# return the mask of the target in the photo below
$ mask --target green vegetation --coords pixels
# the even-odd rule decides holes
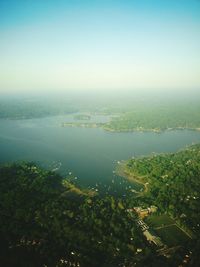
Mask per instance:
[[[63,178],[57,174],[42,169],[33,164],[26,163],[3,166],[0,169],[0,240],[1,244],[0,257],[1,266],[53,266],[82,266],[129,266],[135,263],[139,266],[145,266],[144,262],[153,257],[154,252],[146,247],[144,239],[132,217],[126,212],[125,205],[122,200],[111,197],[100,198],[99,196],[90,196],[80,189],[76,188],[68,180]],[[163,261],[162,257],[158,257],[154,262],[158,261],[159,263]],[[142,253],[137,254],[137,247],[142,248]]]
[[[104,123],[94,123],[96,122],[86,123],[76,122],[63,124],[64,126],[83,127],[95,128],[100,127],[108,131],[118,132],[125,131],[149,131],[160,132],[165,130],[182,129],[200,130],[200,105],[198,100],[190,99],[186,101],[180,101],[176,99],[176,102],[173,98],[165,99],[157,99],[152,97],[151,100],[144,99],[131,96],[130,99],[126,97],[125,98],[121,96],[121,99],[116,100],[116,98],[114,103],[111,99],[108,101],[100,101],[88,98],[84,103],[78,99],[69,98],[57,99],[46,98],[38,99],[24,99],[23,101],[18,99],[5,99],[0,101],[0,118],[21,119],[25,119],[34,118],[57,115],[61,115],[69,113],[82,112],[79,114],[74,114],[74,119],[82,121],[91,119],[90,113],[95,113],[107,115],[111,115],[112,118],[110,122]]]
[[[163,215],[160,217],[151,217],[147,220],[161,238],[169,245],[183,245],[193,252],[193,258],[189,266],[197,266],[198,254],[200,247],[199,241],[200,235],[200,225],[199,221],[200,217],[200,145],[198,144],[187,148],[176,153],[168,154],[152,155],[148,157],[137,158],[129,160],[125,166],[125,172],[136,177],[144,183],[148,183],[147,190],[137,201],[142,205],[148,206],[152,204],[158,206],[160,214],[167,213],[172,217],[173,217],[177,225],[168,226],[174,221]],[[179,227],[186,233],[184,233],[177,227]],[[193,239],[191,240],[188,236],[189,236]],[[129,201],[131,204],[131,199]]]
[[[71,105],[67,103],[53,102],[49,101],[31,100],[14,100],[16,101],[10,100],[1,100],[0,103],[0,118],[19,119],[26,119],[43,117],[63,114],[72,113],[77,111],[77,109]]]
[[[158,227],[169,226],[167,225],[175,224],[175,221],[166,214],[161,214],[163,215],[152,215],[147,218],[146,221],[148,224],[149,225],[155,228]]]
[[[152,131],[159,132],[164,130],[181,129],[200,129],[200,105],[198,104],[172,105],[168,104],[170,105],[151,107],[153,108],[147,107],[138,107],[127,112],[123,114],[118,118],[115,118],[104,126],[105,129],[111,131]]]
[[[89,128],[98,128],[103,126],[105,124],[103,123],[99,123],[91,122],[87,123],[81,122],[69,122],[71,123],[65,122],[67,123],[62,123],[61,126],[64,127],[74,127]]]
[[[171,247],[178,246],[182,245],[182,246],[187,244],[187,242],[191,241],[191,238],[185,233],[177,226],[176,221],[171,218],[167,214],[164,214],[160,215],[152,215],[150,216],[145,220],[147,224],[151,227],[152,227],[155,232],[167,246]]]
[[[190,240],[188,236],[179,228],[175,225],[173,225],[169,226],[161,227],[160,229],[156,229],[155,231],[156,233],[161,239],[164,243],[170,247],[178,246],[183,245],[181,246],[187,245],[187,244]]]
[[[177,153],[154,155],[146,157],[132,159],[118,166],[121,176],[127,177],[129,181],[138,182],[144,185],[144,190],[136,194],[127,194],[124,200],[117,197],[99,195],[95,192],[80,188],[71,181],[53,172],[44,170],[31,163],[12,164],[0,167],[0,246],[0,265],[5,266],[53,267],[67,266],[96,267],[137,266],[142,267],[171,266],[178,266],[187,252],[193,251],[188,266],[198,266],[199,261],[200,237],[200,145],[194,145]],[[129,107],[120,117],[113,117],[112,121],[107,123],[83,122],[65,123],[61,126],[99,128],[111,131],[157,131],[176,129],[200,129],[200,109],[198,105],[170,106],[161,107],[157,106],[153,108],[149,107],[142,108],[138,106],[134,109]],[[30,102],[10,104],[0,102],[0,118],[23,119],[68,113],[76,111],[71,105],[59,105],[51,106]],[[147,218],[146,222],[163,243],[170,247],[179,246],[178,250],[172,253],[170,259],[159,256],[155,248],[147,242],[136,222],[138,217],[136,213],[128,213],[127,209],[139,206],[146,208],[156,204],[158,208],[158,213]],[[90,120],[84,114],[73,117],[78,120]]]
[[[53,172],[44,170],[32,163],[23,163],[3,166],[0,169],[0,240],[1,244],[0,259],[1,266],[46,266],[50,267],[61,266],[89,266],[93,267],[107,266],[111,267],[122,266],[150,266],[154,267],[159,266],[176,266],[182,259],[183,252],[176,254],[170,258],[166,258],[157,254],[154,247],[151,247],[147,242],[137,224],[137,215],[133,213],[129,213],[125,210],[130,206],[134,207],[142,203],[148,205],[149,201],[157,203],[157,200],[149,195],[150,191],[140,198],[135,198],[130,196],[124,200],[114,197],[109,196],[103,197],[87,191],[78,187],[67,179]],[[167,244],[174,244],[174,238],[180,240],[181,244],[185,242],[179,230],[172,228],[168,231],[156,228],[155,229]],[[152,224],[157,225],[163,222],[171,223],[171,219],[163,216],[156,221],[154,217],[151,217]],[[170,234],[173,234],[172,239],[166,237]],[[188,151],[192,151],[198,149],[193,147]],[[188,245],[193,244],[189,241]],[[162,211],[162,205],[159,206]]]
[[[166,130],[180,130],[184,129],[199,130],[200,132],[200,105],[195,104],[173,105],[168,105],[149,107],[150,106],[144,107],[137,106],[134,108],[129,108],[123,112],[117,113],[112,113],[112,118],[110,122],[104,123],[85,123],[81,122],[63,123],[63,126],[74,127],[84,127],[95,128],[100,127],[107,131],[117,132],[136,131],[147,131],[160,132]],[[75,115],[76,120],[88,120],[87,115]]]
[[[149,184],[147,194],[144,196],[155,203],[159,207],[161,211],[170,213],[173,217],[177,217],[182,222],[195,232],[199,232],[199,219],[200,207],[199,203],[200,197],[200,181],[199,177],[200,173],[200,145],[195,145],[177,153],[169,154],[153,155],[148,157],[133,159],[129,160],[126,166],[128,170],[132,172],[136,176],[142,176]]]

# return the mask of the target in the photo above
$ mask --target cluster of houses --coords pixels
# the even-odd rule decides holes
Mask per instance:
[[[127,209],[128,212],[136,212],[138,214],[139,218],[143,219],[144,218],[151,214],[156,212],[157,211],[157,207],[152,205],[152,206],[149,207],[144,209],[140,207],[135,207],[131,209]]]

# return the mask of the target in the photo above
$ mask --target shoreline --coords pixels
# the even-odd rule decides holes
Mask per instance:
[[[136,132],[145,133],[149,132],[152,133],[156,133],[160,134],[165,132],[174,131],[184,131],[182,130],[195,131],[200,132],[200,128],[193,128],[179,127],[162,129],[156,128],[148,129],[142,128],[124,129],[120,129],[118,130],[107,127],[106,128],[106,123],[94,123],[96,122],[85,123],[63,122],[62,124],[61,122],[61,127],[68,127],[93,128],[97,128],[102,129],[107,132],[114,133],[131,133]]]
[[[128,180],[129,181],[133,183],[136,183],[143,186],[142,191],[137,191],[137,194],[140,196],[144,194],[148,191],[148,182],[143,180],[145,178],[141,176],[137,176],[127,170],[126,163],[126,161],[121,161],[116,168],[116,174],[121,177]]]
[[[147,132],[160,133],[172,131],[180,131],[184,130],[195,131],[200,132],[200,128],[199,127],[197,128],[190,128],[178,127],[172,128],[160,129],[156,128],[148,129],[149,128],[145,129],[146,128],[141,129],[137,128],[132,129],[128,129],[114,130],[116,129],[102,127],[105,131],[112,132],[120,133],[121,131],[122,133],[135,132],[145,133]]]

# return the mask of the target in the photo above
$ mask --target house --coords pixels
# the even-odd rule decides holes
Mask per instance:
[[[157,211],[157,207],[152,205],[153,206],[151,206],[147,208],[143,209],[140,207],[134,207],[133,210],[138,214],[141,219],[142,219],[151,214],[151,213],[155,213]],[[132,210],[130,209],[129,209],[130,211]]]

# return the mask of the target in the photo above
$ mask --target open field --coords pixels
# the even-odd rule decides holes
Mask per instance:
[[[171,226],[166,226],[162,228],[156,229],[155,230],[155,231],[159,237],[160,237],[163,242],[170,247],[175,246],[180,246],[185,244],[190,240],[188,236],[179,228],[175,225],[169,225]]]
[[[153,215],[147,218],[146,221],[148,224],[148,225],[153,227],[154,228],[160,227],[168,225],[175,224],[175,221],[167,215],[165,214],[158,216],[157,215]]]
[[[162,215],[154,215],[149,217],[145,220],[148,225],[153,229],[156,234],[156,235],[160,237],[163,243],[170,247],[179,246],[186,244],[190,239],[176,224],[176,222],[171,218],[167,215],[166,214]]]

